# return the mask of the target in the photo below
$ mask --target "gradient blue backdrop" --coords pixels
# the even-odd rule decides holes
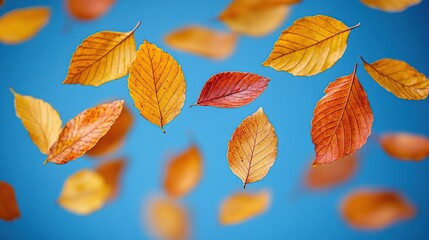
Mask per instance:
[[[51,21],[35,38],[23,44],[12,46],[0,45],[0,69],[1,141],[0,179],[14,185],[22,217],[14,222],[0,222],[0,239],[151,239],[141,222],[144,201],[154,194],[161,194],[161,180],[168,155],[185,149],[193,140],[200,145],[205,157],[204,176],[197,188],[181,202],[191,210],[193,239],[426,239],[429,226],[429,160],[417,163],[394,160],[384,154],[376,142],[376,135],[390,131],[407,131],[429,135],[428,120],[429,101],[408,101],[399,99],[375,83],[363,69],[359,56],[364,56],[369,62],[386,57],[404,60],[425,74],[429,74],[428,55],[429,51],[427,25],[429,21],[429,1],[424,1],[402,13],[386,13],[366,7],[357,0],[307,0],[294,7],[289,19],[274,33],[262,38],[241,37],[234,55],[225,61],[217,62],[172,50],[164,44],[163,37],[170,31],[189,24],[199,24],[218,29],[226,29],[223,25],[212,20],[229,4],[228,0],[216,1],[212,0],[146,1],[118,0],[109,13],[96,21],[81,23],[70,19],[65,13],[62,1],[37,0],[33,1],[7,0],[5,6],[0,9],[0,15],[15,8],[39,5],[50,6],[52,10]],[[101,30],[130,31],[139,20],[143,23],[134,35],[138,45],[146,39],[169,51],[183,67],[187,83],[186,107],[195,102],[204,83],[212,75],[221,71],[248,71],[272,78],[268,88],[258,99],[249,105],[238,109],[220,109],[208,107],[183,108],[183,112],[166,127],[167,135],[138,115],[138,111],[132,107],[136,122],[124,146],[116,155],[129,157],[129,165],[124,175],[121,193],[117,200],[91,215],[83,217],[69,213],[56,204],[64,180],[78,170],[94,166],[97,160],[83,157],[66,165],[42,164],[45,158],[34,145],[14,112],[13,97],[9,90],[11,86],[19,93],[43,99],[52,104],[66,121],[85,109],[110,99],[123,98],[129,106],[133,106],[124,78],[96,88],[61,84],[65,77],[72,53],[85,37]],[[302,193],[291,199],[314,153],[310,135],[310,126],[314,105],[324,95],[323,91],[327,84],[338,77],[352,73],[354,62],[359,62],[358,76],[368,95],[375,118],[372,136],[364,148],[358,172],[350,182],[323,193]],[[279,150],[276,162],[264,180],[248,186],[247,192],[267,188],[273,192],[273,204],[265,214],[239,225],[223,227],[217,222],[219,203],[230,194],[242,189],[241,181],[229,170],[226,158],[227,143],[235,129],[244,118],[257,110],[261,105],[276,129],[279,139]],[[312,77],[298,77],[261,66],[281,31],[298,18],[318,14],[325,14],[336,18],[351,26],[360,22],[361,26],[350,34],[347,51],[335,66],[323,73]],[[348,226],[339,215],[338,206],[343,196],[360,187],[386,188],[399,191],[418,207],[416,219],[395,225],[383,231],[358,231]]]

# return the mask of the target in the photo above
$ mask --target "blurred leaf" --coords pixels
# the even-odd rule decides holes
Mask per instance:
[[[117,159],[116,159],[103,162],[99,165],[97,167],[95,171],[101,175],[110,189],[110,193],[108,197],[111,201],[112,200],[116,197],[119,190],[120,182],[123,171],[126,164],[125,160],[121,158]]]
[[[0,0],[0,7],[2,7],[4,5],[5,1],[6,0]]]
[[[79,20],[85,21],[94,20],[106,14],[110,9],[115,2],[115,0],[65,0],[65,5],[68,12],[71,16]]]
[[[0,181],[0,219],[7,221],[11,221],[16,219],[20,217],[20,213],[15,195],[13,187],[9,184],[3,181]]]
[[[228,149],[227,156],[229,166],[233,173],[241,179],[245,188],[246,184],[258,181],[265,177],[273,164],[277,155],[277,146],[278,140],[274,129],[261,107],[254,114],[244,119],[234,132],[232,137],[228,144]]]
[[[361,2],[365,5],[369,7],[388,12],[399,12],[403,11],[412,6],[418,4],[422,1],[420,0],[361,0]]]
[[[304,17],[294,22],[292,26],[282,32],[267,60],[262,65],[269,66],[278,71],[285,71],[298,76],[311,76],[322,72],[332,67],[342,56],[346,50],[348,37],[351,30],[359,26],[359,24],[350,28],[341,22],[333,18],[326,16],[318,15],[316,16]]]
[[[13,10],[3,15],[0,19],[0,42],[7,44],[18,44],[26,41],[32,38],[49,22],[50,16],[50,9],[47,7],[33,7],[29,8],[25,8]]]
[[[408,160],[419,161],[429,156],[429,139],[423,136],[406,133],[397,133],[393,134],[385,134],[380,138],[380,142],[381,146],[386,153],[391,157],[403,160]]]

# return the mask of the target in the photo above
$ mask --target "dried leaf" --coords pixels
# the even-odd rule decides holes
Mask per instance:
[[[223,202],[219,212],[219,222],[224,225],[238,224],[262,214],[267,210],[270,204],[271,200],[271,196],[270,192],[266,191],[259,191],[261,192],[253,193],[239,192],[229,197]]]
[[[205,57],[219,60],[224,59],[228,57],[232,54],[235,49],[238,37],[235,34],[217,31],[207,28],[199,26],[189,26],[177,30],[167,35],[164,40],[167,45],[180,51],[191,53]]]
[[[223,108],[235,108],[247,105],[261,95],[268,85],[269,79],[252,73],[234,72],[222,72],[211,77],[205,84],[200,94],[200,97],[195,105],[207,106],[211,106]]]
[[[273,164],[277,155],[277,137],[274,128],[269,121],[262,108],[259,108],[254,114],[244,119],[242,122],[234,132],[232,137],[228,144],[228,149],[227,156],[229,166],[233,173],[241,179],[245,188],[246,184],[258,181],[265,177]]]
[[[103,137],[109,130],[122,111],[123,100],[119,100],[111,103],[102,104],[84,111],[68,122],[62,130],[57,140],[50,149],[50,151],[45,163],[50,162],[58,164],[64,164],[81,156],[95,145],[101,137]]]
[[[361,0],[362,3],[367,6],[373,8],[388,12],[399,12],[403,11],[412,6],[419,4],[422,0]]]
[[[9,184],[3,181],[0,181],[0,219],[7,221],[11,221],[16,219],[20,217],[20,213],[15,195],[15,193],[13,187]]]
[[[37,99],[30,96],[25,96],[18,94],[11,89],[11,90],[14,95],[15,99],[14,103],[17,117],[21,119],[24,126],[28,132],[32,140],[42,153],[48,154],[50,148],[57,139],[60,133],[62,122],[60,117],[56,110],[48,103],[40,99]]]
[[[18,44],[29,40],[37,35],[40,30],[49,22],[50,16],[50,9],[47,7],[32,7],[30,8],[23,8],[14,10],[7,13],[0,17],[0,42],[7,44]]]
[[[327,16],[317,15],[319,16],[304,17],[294,22],[292,26],[282,32],[267,60],[262,65],[269,66],[278,71],[285,71],[298,76],[309,76],[317,74],[331,68],[342,56],[346,50],[348,37],[351,30],[359,26],[359,24],[350,28],[341,22],[333,18]]]
[[[65,6],[69,14],[73,17],[79,20],[86,21],[93,20],[98,18],[106,14],[110,9],[115,2],[115,0],[66,0]]]
[[[187,194],[196,187],[200,180],[202,175],[203,167],[203,162],[201,153],[197,146],[193,145],[177,156],[171,159],[166,168],[164,180],[164,189],[169,196],[176,197],[181,197]]]
[[[314,113],[311,132],[312,140],[315,145],[316,157],[312,166],[331,163],[345,156],[353,153],[365,144],[369,135],[370,135],[373,121],[373,116],[367,96],[356,75],[356,64],[353,73],[347,76],[342,77],[333,82],[331,82],[325,90],[325,95],[317,104]]]
[[[165,134],[163,127],[176,117],[180,113],[185,101],[186,82],[181,67],[173,57],[155,45],[145,40],[138,50],[136,58],[132,65],[128,81],[128,86],[130,93],[135,105],[142,116],[152,123],[160,127]]]
[[[397,222],[413,218],[416,214],[416,210],[414,206],[408,202],[398,193],[391,191],[369,190],[359,190],[352,193],[343,200],[341,211],[344,219],[353,227],[361,229],[383,229]]]
[[[380,137],[380,142],[381,146],[386,153],[390,156],[399,159],[404,160],[408,160],[419,161],[429,156],[429,139],[424,136],[406,133],[396,133],[394,134],[386,134]]]
[[[429,92],[429,81],[424,74],[420,73],[415,69],[413,67],[402,61],[391,59],[382,59],[370,64],[363,59],[365,69],[372,78],[379,84],[388,91],[393,93],[396,96],[403,99],[412,100],[418,100],[427,99]]]
[[[123,171],[126,164],[126,161],[123,159],[113,159],[115,160],[106,161],[101,163],[95,170],[98,173],[103,177],[106,183],[109,187],[110,189],[108,199],[112,200],[116,197],[119,190],[120,182]]]
[[[73,213],[81,215],[88,215],[100,209],[104,205],[110,194],[110,189],[103,176],[96,172],[88,169],[84,169],[67,178],[63,186],[63,188],[58,201],[61,207]]]
[[[123,144],[124,140],[133,124],[133,116],[131,112],[126,105],[123,105],[123,109],[119,116],[111,127],[109,131],[99,140],[95,146],[86,152],[87,155],[92,156],[102,156],[117,151]]]

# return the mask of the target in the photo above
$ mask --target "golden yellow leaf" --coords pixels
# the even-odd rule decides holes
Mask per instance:
[[[115,198],[119,190],[120,181],[122,173],[127,162],[123,159],[115,159],[110,161],[102,162],[98,167],[97,165],[96,172],[97,172],[103,177],[106,183],[110,188],[110,193],[108,198],[111,200]]]
[[[272,51],[267,59],[262,65],[269,66],[278,71],[285,71],[298,76],[309,76],[317,74],[326,70],[333,66],[342,56],[346,50],[348,37],[351,30],[359,26],[360,24],[349,28],[342,22],[330,17],[321,15],[306,17],[296,20],[291,27],[283,31],[281,35],[275,44]]]
[[[367,6],[373,8],[388,12],[399,12],[403,11],[412,6],[418,4],[422,1],[420,0],[361,0],[362,3]]]
[[[94,171],[88,169],[84,169],[67,178],[63,186],[62,191],[58,200],[59,205],[65,209],[73,213],[81,215],[86,215],[90,214],[99,209],[103,206],[108,198],[110,192],[110,188],[106,183],[103,177],[98,173]]]
[[[270,192],[266,191],[259,191],[261,192],[253,193],[239,192],[227,198],[222,204],[220,208],[219,215],[219,222],[224,225],[236,224],[241,223],[249,219],[257,216],[265,212],[268,208],[270,204],[271,200],[271,196]]]
[[[57,140],[50,149],[48,157],[44,163],[50,162],[58,164],[64,164],[81,156],[95,145],[101,137],[103,137],[109,130],[122,111],[123,100],[119,100],[111,103],[102,104],[84,111],[68,122],[62,130]]]
[[[193,145],[182,153],[172,159],[167,165],[164,180],[164,189],[167,193],[169,195],[173,197],[181,197],[189,193],[199,182],[201,178],[203,169],[203,162],[201,153],[197,146]]]
[[[32,38],[49,22],[50,14],[50,9],[47,7],[33,7],[27,8],[17,9],[9,12],[0,17],[0,42],[7,44],[18,44],[28,40]]]
[[[274,128],[269,121],[262,108],[259,108],[254,114],[244,119],[242,122],[234,132],[232,137],[228,144],[228,149],[227,156],[229,166],[233,173],[241,179],[245,188],[246,184],[258,181],[265,177],[273,164],[277,155],[277,137]]]
[[[25,96],[18,94],[11,89],[12,92],[15,98],[15,108],[17,117],[21,119],[24,126],[28,132],[32,140],[42,153],[48,154],[50,148],[57,139],[60,133],[62,124],[61,118],[55,109],[48,103],[40,99],[34,98],[30,96]]]
[[[136,107],[142,116],[152,123],[160,127],[165,134],[163,127],[176,117],[180,113],[185,101],[186,82],[181,67],[173,57],[155,45],[145,40],[138,50],[136,58],[132,64],[128,82],[128,87],[132,98]]]
[[[136,53],[136,46],[134,38],[134,33],[140,24],[140,21],[132,31],[126,33],[106,31],[99,32],[86,38],[77,48],[72,57],[66,78],[62,84],[78,84],[95,86],[99,86],[107,82],[118,79],[128,74],[133,60],[134,60]]]
[[[380,142],[381,146],[386,153],[390,156],[399,159],[403,160],[407,160],[420,161],[429,156],[429,138],[424,136],[406,133],[393,133],[391,134],[385,134],[380,137]]]
[[[235,49],[238,37],[235,34],[217,31],[207,28],[199,26],[189,26],[177,30],[167,35],[164,40],[167,45],[180,51],[187,52],[206,57],[219,60],[224,59],[228,57],[232,54]]]
[[[365,69],[372,78],[379,84],[388,91],[393,93],[396,96],[403,99],[412,100],[421,100],[426,99],[429,93],[429,81],[424,74],[420,73],[410,65],[405,62],[393,59],[387,59],[389,58],[382,59],[370,64],[363,59]]]

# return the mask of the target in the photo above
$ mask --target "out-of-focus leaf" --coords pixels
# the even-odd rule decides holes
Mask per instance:
[[[199,26],[189,26],[177,30],[169,34],[165,38],[165,43],[171,47],[181,51],[191,53],[205,57],[219,60],[224,59],[228,57],[232,54],[235,49],[237,41],[237,37],[236,34],[217,31],[207,28]]]
[[[311,134],[313,143],[315,144],[316,158],[313,163],[314,166],[331,163],[345,156],[353,153],[364,145],[371,132],[372,124],[374,119],[367,96],[356,75],[356,64],[353,73],[347,76],[341,77],[330,83],[324,91],[326,95],[317,103],[313,116]]]
[[[110,192],[109,186],[104,179],[102,175],[94,171],[88,169],[84,169],[67,178],[63,186],[58,202],[63,208],[73,213],[81,215],[88,215],[101,208],[105,203],[109,196]]]
[[[380,142],[381,146],[386,153],[390,156],[399,159],[404,160],[408,160],[419,161],[429,156],[429,139],[424,136],[406,133],[396,133],[394,134],[386,134],[380,137]]]
[[[79,20],[86,21],[93,20],[98,18],[106,14],[110,9],[115,2],[115,0],[65,0],[65,5],[68,13],[73,17]]]
[[[50,148],[57,139],[60,133],[62,124],[61,118],[55,109],[48,103],[40,99],[37,99],[30,96],[25,96],[18,94],[11,89],[11,90],[14,95],[15,99],[14,103],[17,117],[21,119],[24,126],[28,132],[32,140],[42,153],[48,154]]]
[[[95,86],[99,86],[107,82],[118,79],[128,74],[133,60],[134,60],[136,53],[136,46],[134,38],[134,33],[140,24],[139,22],[136,27],[129,32],[124,33],[120,32],[103,31],[92,35],[85,39],[77,48],[72,57],[66,78],[62,84],[78,84]]]
[[[341,58],[345,51],[347,46],[348,37],[351,30],[359,26],[359,24],[353,27],[348,27],[342,22],[330,17],[321,15],[301,18],[294,22],[292,26],[282,32],[267,60],[262,65],[269,66],[278,71],[285,71],[298,76],[309,76],[317,74],[330,68]]]
[[[142,116],[152,123],[160,127],[165,134],[163,127],[176,117],[180,113],[185,101],[186,83],[181,67],[173,57],[155,45],[145,40],[138,50],[136,58],[132,64],[128,82],[128,87],[132,98],[136,107]]]
[[[6,0],[0,0],[0,7],[2,7],[4,5],[5,1]]]
[[[245,187],[247,183],[252,183],[260,180],[267,175],[269,170],[274,163],[277,155],[277,137],[273,126],[269,121],[262,108],[259,108],[254,114],[244,119],[234,132],[232,137],[228,144],[228,149],[227,156],[229,166],[233,173],[241,179]]]
[[[32,38],[49,22],[50,16],[50,9],[47,7],[33,7],[27,8],[17,9],[9,12],[0,17],[0,42],[7,44],[18,44],[28,40]]]
[[[20,213],[15,195],[13,187],[9,184],[5,182],[1,181],[0,182],[0,219],[7,221],[11,221],[16,219],[20,217]]]
[[[397,222],[413,218],[416,214],[416,210],[414,206],[403,198],[400,194],[392,191],[372,190],[359,190],[350,194],[344,199],[341,207],[341,211],[344,219],[353,227],[361,229],[383,229]]]
[[[229,197],[223,202],[219,212],[219,222],[224,225],[238,224],[257,216],[265,212],[268,208],[270,204],[271,200],[271,196],[270,192],[266,191],[259,191],[261,192],[253,193],[239,192]]]
[[[122,111],[123,100],[119,100],[111,103],[102,104],[84,111],[68,122],[62,130],[57,140],[50,149],[50,151],[45,163],[50,162],[58,164],[64,164],[81,156],[95,145],[101,137],[103,137],[109,130]]]
[[[250,103],[262,94],[268,85],[269,79],[252,73],[234,72],[222,72],[211,77],[205,84],[195,105],[207,106],[211,106],[223,108],[234,108],[246,105]]]
[[[389,58],[382,59],[370,64],[363,59],[365,69],[372,78],[379,84],[388,91],[393,93],[396,96],[403,99],[412,100],[419,100],[426,99],[429,93],[429,81],[424,74],[420,73],[405,62],[393,59],[387,59]]]
[[[99,173],[104,179],[106,183],[109,187],[110,189],[110,193],[108,197],[111,201],[112,200],[116,197],[120,187],[119,188],[120,184],[121,178],[126,162],[124,159],[116,159],[112,160],[103,162],[98,166],[97,167],[95,171]]]
[[[419,4],[422,0],[361,0],[362,3],[367,6],[373,8],[388,12],[399,12],[403,11],[412,6]]]

